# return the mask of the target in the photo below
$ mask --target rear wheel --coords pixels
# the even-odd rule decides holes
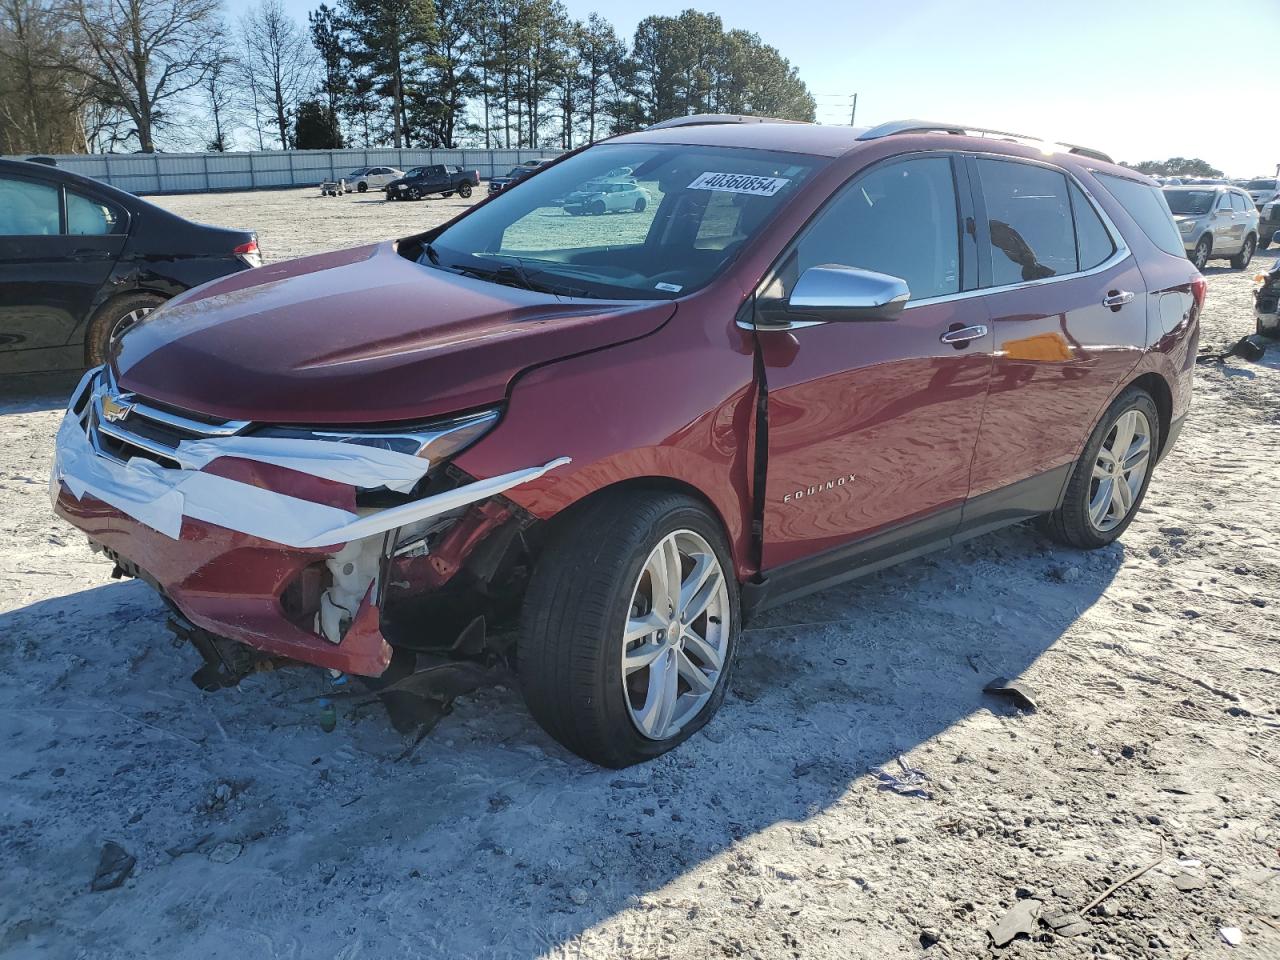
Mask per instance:
[[[622,767],[658,756],[689,738],[709,720],[724,699],[737,637],[738,586],[733,576],[728,549],[717,522],[698,502],[681,494],[608,494],[585,507],[559,530],[540,557],[525,600],[518,654],[521,684],[531,713],[554,738],[584,758],[608,767]]]
[[[1256,241],[1253,235],[1249,235],[1246,239],[1243,248],[1239,254],[1231,258],[1231,264],[1234,269],[1243,269],[1247,268],[1253,257]]]
[[[472,185],[468,182],[464,182],[459,186],[457,191],[459,196],[462,198],[470,198],[472,194]]]
[[[1058,542],[1084,549],[1093,549],[1108,545],[1120,536],[1131,522],[1145,495],[1160,440],[1160,422],[1155,404],[1149,394],[1138,388],[1130,388],[1115,401],[1095,429],[1074,469],[1061,505],[1044,519],[1044,530]]]
[[[92,320],[86,335],[86,361],[88,366],[96,366],[105,362],[114,343],[138,322],[163,303],[163,298],[155,294],[138,293],[119,297],[103,306]]]
[[[1206,267],[1212,248],[1212,243],[1209,235],[1204,235],[1198,242],[1190,258],[1193,264],[1198,270],[1202,270]]]

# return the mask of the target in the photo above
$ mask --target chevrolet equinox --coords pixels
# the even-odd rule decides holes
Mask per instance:
[[[1204,286],[1155,183],[1092,150],[951,125],[910,121],[857,129],[717,116],[682,118],[572,152],[421,236],[303,258],[219,279],[175,298],[134,326],[76,389],[59,431],[51,492],[58,510],[127,574],[155,586],[182,627],[205,639],[373,678],[388,672],[394,651],[473,651],[505,623],[517,624],[514,660],[531,714],[566,747],[597,763],[619,767],[662,754],[704,726],[724,699],[743,619],[754,611],[1031,517],[1064,545],[1102,548],[1124,532],[1188,411]],[[643,211],[599,218],[568,215],[565,200],[624,166],[648,199]]]

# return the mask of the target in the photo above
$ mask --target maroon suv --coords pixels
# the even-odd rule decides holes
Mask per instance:
[[[576,151],[433,231],[409,239],[325,254],[224,278],[174,299],[124,336],[107,364],[84,377],[59,432],[53,488],[57,509],[130,575],[151,582],[189,627],[271,653],[366,676],[383,674],[396,650],[476,649],[505,622],[519,622],[516,663],[531,713],[567,747],[601,764],[620,767],[667,751],[705,724],[723,699],[743,618],[756,610],[1033,516],[1059,541],[1084,549],[1107,545],[1125,530],[1188,411],[1204,281],[1192,266],[1156,184],[1086,148],[1017,142],[947,125],[905,122],[864,130],[704,116],[675,122]],[[647,194],[646,207],[589,218],[567,215],[563,197],[621,176]]]

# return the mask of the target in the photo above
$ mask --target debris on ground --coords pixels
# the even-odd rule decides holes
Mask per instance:
[[[90,887],[91,891],[98,892],[114,889],[122,885],[131,873],[136,863],[136,858],[128,853],[122,846],[113,841],[107,841],[102,848],[98,865]]]
[[[209,852],[209,861],[220,864],[227,864],[233,862],[241,855],[243,848],[242,844],[231,842],[220,842]]]
[[[1030,936],[1035,929],[1042,905],[1042,901],[1032,898],[1019,901],[1005,913],[1001,919],[986,929],[993,944],[998,947],[1003,947],[1021,935]]]
[[[997,677],[988,683],[983,689],[984,693],[1000,696],[1008,699],[1020,709],[1032,712],[1037,711],[1037,706],[1028,687],[1017,681],[1011,681],[1004,677]]]
[[[1178,874],[1174,881],[1174,885],[1179,891],[1186,892],[1190,892],[1198,890],[1205,886],[1204,878],[1185,872]]]
[[[1243,933],[1239,928],[1233,927],[1221,927],[1219,932],[1223,940],[1231,946],[1238,946],[1243,940]]]
[[[924,799],[932,799],[932,794],[924,786],[931,781],[929,777],[923,770],[909,766],[900,755],[896,760],[900,773],[891,773],[883,769],[875,771],[879,789],[893,792],[899,795]]]

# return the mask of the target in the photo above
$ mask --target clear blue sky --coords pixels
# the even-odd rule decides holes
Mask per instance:
[[[1236,177],[1273,172],[1280,159],[1280,62],[1274,54],[1280,41],[1280,0],[1236,0],[1216,4],[1186,0],[920,0],[856,0],[786,5],[773,0],[645,0],[564,0],[572,15],[582,18],[596,10],[629,39],[638,21],[649,14],[675,14],[688,7],[720,14],[727,27],[753,30],[790,60],[817,99],[819,122],[848,124],[850,95],[857,90],[859,125],[906,117],[969,123],[1092,146],[1129,161],[1198,155]],[[301,20],[320,0],[285,0],[288,10]],[[257,0],[225,0],[235,16]]]

